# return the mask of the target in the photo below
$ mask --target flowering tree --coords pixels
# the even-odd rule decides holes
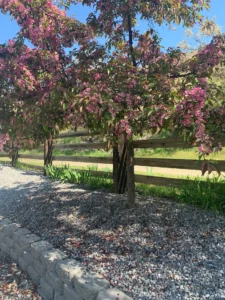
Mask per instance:
[[[151,25],[153,21],[159,25],[165,22],[169,25],[174,22],[189,27],[202,22],[200,13],[203,8],[208,8],[209,1],[174,1],[170,0],[148,1],[106,1],[102,0],[96,1],[86,0],[81,3],[95,7],[95,12],[91,14],[87,20],[97,34],[104,34],[107,38],[107,59],[96,67],[88,68],[88,73],[84,75],[86,83],[80,87],[81,91],[77,96],[79,100],[76,109],[82,107],[82,119],[96,129],[106,129],[113,127],[117,136],[124,134],[129,141],[128,146],[132,148],[132,137],[147,130],[153,133],[158,132],[164,128],[171,131],[178,130],[194,143],[200,143],[199,150],[203,155],[209,154],[215,142],[210,134],[213,126],[209,127],[207,123],[214,123],[219,110],[223,116],[222,104],[215,105],[215,95],[208,79],[211,75],[214,67],[223,61],[223,36],[215,37],[210,44],[197,51],[195,55],[189,58],[178,49],[161,50],[159,37]],[[150,27],[145,33],[139,32],[136,27],[138,16],[149,21]],[[131,207],[134,203],[134,192],[133,167],[127,175],[133,178],[128,182],[131,193],[129,197]],[[210,29],[212,23],[206,22],[205,27]]]
[[[134,206],[134,173],[132,160],[133,156],[132,140],[134,135],[142,134],[146,130],[155,133],[165,128],[172,131],[177,130],[199,145],[199,151],[206,155],[212,148],[215,142],[210,134],[217,128],[223,131],[221,124],[224,113],[222,104],[215,105],[215,88],[212,89],[208,79],[217,65],[223,61],[223,36],[214,37],[210,44],[205,46],[189,58],[178,49],[171,48],[162,52],[161,41],[152,24],[155,23],[159,25],[177,23],[189,27],[202,22],[201,10],[209,7],[209,0],[153,0],[149,1],[139,0],[113,1],[99,0],[67,1],[67,8],[71,4],[80,2],[95,9],[87,20],[89,25],[84,25],[73,19],[67,17],[65,11],[61,10],[49,0],[41,0],[33,2],[28,0],[0,0],[0,7],[3,11],[8,12],[16,19],[21,28],[18,38],[0,47],[0,68],[2,77],[1,112],[8,112],[1,116],[1,127],[4,133],[9,132],[11,136],[37,142],[57,130],[67,126],[73,127],[84,126],[93,131],[100,130],[111,140],[111,128],[114,132],[114,138],[125,134],[128,154],[129,207]],[[138,32],[137,17],[149,21],[149,27],[146,32]],[[103,34],[108,41],[103,47],[96,39]],[[31,49],[24,44],[24,38],[30,40],[35,47]],[[73,46],[73,50],[68,54],[64,48]]]
[[[67,70],[68,66],[71,62],[71,57],[65,53],[65,47],[70,47],[75,44],[85,45],[92,39],[92,31],[76,20],[67,17],[65,11],[61,10],[50,1],[45,0],[35,1],[24,0],[18,1],[14,0],[8,1],[1,0],[0,3],[0,9],[5,13],[9,12],[12,17],[16,19],[21,28],[16,38],[8,41],[8,43],[0,46],[0,79],[1,91],[0,112],[1,116],[0,120],[1,131],[7,134],[19,144],[30,146],[43,140],[45,137],[54,132],[56,127],[61,128],[64,122],[63,119],[65,100],[65,91],[68,91],[70,83],[67,79]],[[25,38],[33,44],[32,48],[28,47],[24,42]]]

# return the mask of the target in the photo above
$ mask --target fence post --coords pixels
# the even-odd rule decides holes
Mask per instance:
[[[119,188],[118,189],[119,194],[124,194],[126,190],[127,184],[127,147],[126,143],[124,140],[124,136],[120,141],[120,147],[119,151],[120,155],[119,170],[118,169],[119,177],[119,184],[118,182]]]
[[[120,160],[118,148],[118,144],[116,144],[115,146],[114,144],[113,151],[113,176],[114,190],[117,195],[119,191],[119,172],[118,174],[119,168],[119,160]]]
[[[135,206],[135,184],[134,165],[134,150],[133,141],[128,141],[126,142],[127,154],[127,181],[128,199],[128,204],[129,208],[134,208]]]
[[[53,144],[53,139],[51,135],[50,138],[45,140],[44,145],[44,166],[51,165],[52,165],[52,160]],[[46,170],[44,170],[44,175],[46,175]]]

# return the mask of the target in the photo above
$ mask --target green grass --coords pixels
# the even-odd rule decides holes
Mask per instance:
[[[215,178],[208,178],[203,182],[197,178],[191,181],[188,181],[179,187],[180,188],[155,186],[140,184],[136,185],[136,189],[139,194],[147,196],[154,196],[158,197],[167,198],[177,202],[202,208],[206,210],[211,210],[216,212],[225,213],[225,180],[221,178]]]
[[[113,191],[113,186],[112,179],[108,178],[107,176],[101,177],[97,177],[93,175],[92,175],[90,171],[97,171],[98,167],[97,166],[90,168],[87,170],[75,170],[66,165],[59,167],[50,166],[50,165],[45,168],[47,176],[48,176],[53,180],[60,180],[63,182],[75,183],[79,184],[84,185],[88,188],[93,190],[98,189],[106,189],[109,191]]]
[[[171,187],[165,187],[157,186],[142,184],[136,184],[136,190],[140,195],[147,196],[152,196],[166,198],[173,200],[175,200],[177,199],[177,195],[178,189]]]
[[[192,182],[187,182],[185,185],[181,187],[180,192],[178,196],[178,200],[183,203],[190,204],[196,206],[201,207],[205,209],[220,212],[225,212],[225,180],[218,178],[214,178],[212,179],[207,179],[204,183],[204,185],[202,185],[201,181],[196,180]]]
[[[38,166],[40,165],[34,164],[29,164],[28,166],[28,164],[17,161],[15,165],[14,166],[14,167],[19,169],[28,171],[30,170],[39,172],[43,172],[42,171],[34,167]],[[43,170],[44,170],[44,166],[42,165],[43,166]]]

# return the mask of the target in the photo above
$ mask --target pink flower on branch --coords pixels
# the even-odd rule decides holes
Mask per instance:
[[[3,151],[4,150],[4,146],[7,142],[8,140],[9,142],[9,135],[7,134],[0,134],[0,151]]]

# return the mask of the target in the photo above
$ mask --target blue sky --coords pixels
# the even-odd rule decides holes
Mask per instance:
[[[0,12],[0,26],[1,30],[0,39],[0,43],[5,43],[8,39],[12,39],[18,31],[18,26],[15,20],[11,20],[8,15],[4,15]],[[179,42],[183,40],[185,36],[184,33],[184,29],[181,27],[177,27],[176,31],[169,30],[165,27],[161,27],[159,30],[160,35],[163,39],[162,44],[166,47],[176,46]],[[224,16],[225,8],[225,0],[211,0],[211,8],[207,13],[207,11],[203,14],[211,19],[216,16],[216,20],[219,25],[222,26],[223,31],[225,32],[225,20]],[[74,8],[73,6],[68,15],[74,15],[79,21],[85,22],[87,16],[90,11],[87,7],[83,7],[80,5]],[[145,24],[140,24],[138,28],[142,31],[146,30]]]

